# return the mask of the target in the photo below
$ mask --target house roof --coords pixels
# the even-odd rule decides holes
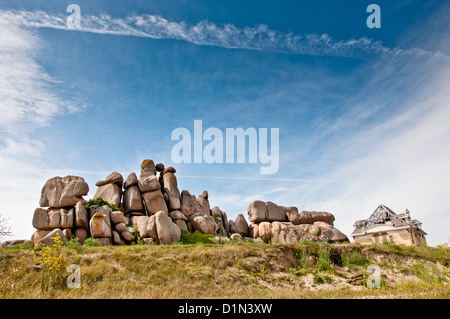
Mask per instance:
[[[404,214],[397,214],[386,206],[381,204],[377,208],[370,216],[368,219],[356,221],[353,226],[355,227],[355,233],[362,229],[368,228],[374,225],[380,224],[384,224],[390,222],[393,227],[408,226],[422,232],[424,231],[421,228],[421,223],[417,220],[411,220],[408,209]]]

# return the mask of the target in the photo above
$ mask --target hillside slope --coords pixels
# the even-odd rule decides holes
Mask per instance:
[[[66,287],[66,274],[59,284],[53,284],[46,288],[42,284],[46,277],[45,266],[36,256],[32,249],[17,247],[0,250],[0,297],[7,298],[381,298],[450,298],[450,270],[449,266],[450,254],[448,248],[412,247],[385,245],[366,247],[351,244],[339,245],[308,243],[289,245],[273,244],[230,243],[226,244],[207,244],[159,246],[149,245],[63,248],[59,253],[67,257],[67,262],[79,265],[81,273],[81,287],[72,289]],[[380,267],[381,288],[368,288],[366,283],[370,274],[366,269],[371,263]]]

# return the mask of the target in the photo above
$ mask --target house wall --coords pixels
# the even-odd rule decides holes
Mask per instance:
[[[371,243],[381,244],[384,242],[388,242],[396,244],[401,244],[411,246],[415,246],[426,245],[426,240],[424,236],[420,233],[418,233],[412,229],[406,229],[396,230],[390,229],[392,230],[387,231],[368,233],[361,235],[355,235],[353,236],[355,243],[366,244],[373,244]]]

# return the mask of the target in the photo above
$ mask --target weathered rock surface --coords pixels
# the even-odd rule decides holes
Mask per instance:
[[[117,184],[121,189],[122,187],[123,181],[123,177],[120,173],[116,172],[112,172],[111,174],[107,176],[105,180],[99,181],[96,184],[96,186],[100,187],[110,183]]]
[[[218,225],[217,234],[221,236],[228,236],[228,221],[225,214],[225,217],[223,212],[216,206],[214,206],[211,211],[212,218],[213,218],[215,223]]]
[[[120,233],[121,233],[126,230],[126,224],[124,223],[119,223],[115,225],[115,229]]]
[[[222,211],[222,219],[224,226],[225,230],[228,232],[230,232],[230,228],[229,221],[227,215],[225,211]]]
[[[112,233],[112,239],[114,244],[119,245],[123,245],[124,243],[118,231],[113,230]]]
[[[277,205],[271,202],[263,202],[258,200],[251,203],[248,207],[247,212],[248,210],[249,219],[251,222],[274,221],[285,221],[287,218],[285,210],[285,207]]]
[[[322,231],[323,235],[327,237],[329,242],[340,242],[349,241],[348,237],[343,233],[339,230],[333,226],[325,222],[321,221],[316,221],[313,225],[322,228],[321,233]]]
[[[123,205],[124,211],[126,214],[132,212],[144,212],[144,206],[142,196],[138,186],[129,186],[125,191],[123,195]]]
[[[74,208],[69,209],[71,210],[62,209],[60,210],[61,218],[61,228],[65,229],[69,229],[73,228],[74,224]]]
[[[242,236],[238,233],[232,233],[234,234],[230,235],[230,239],[234,241],[242,241],[244,240]]]
[[[71,229],[63,229],[62,231],[64,236],[67,242],[68,241],[72,238],[72,233]]]
[[[271,221],[286,221],[287,217],[285,211],[285,207],[281,206],[278,205],[272,202],[269,201],[265,203],[267,208],[268,220]]]
[[[248,234],[248,225],[243,214],[239,214],[236,219],[235,221],[231,220],[229,221],[231,234],[232,233],[239,233],[242,237],[246,237]]]
[[[211,234],[215,233],[216,227],[216,225],[213,220],[208,215],[204,214],[201,212],[197,212],[187,217],[195,230],[197,230],[205,234]]]
[[[210,209],[210,205],[208,199],[202,196],[200,197],[199,197],[198,201],[197,201],[200,206],[203,213],[209,216],[211,215]]]
[[[267,209],[266,204],[262,201],[258,200],[251,203],[250,203],[247,210],[250,222],[259,222],[266,221],[268,220],[267,213]]]
[[[306,224],[294,225],[291,223],[272,222],[271,239],[272,242],[288,243],[304,241],[322,241],[327,242],[348,241],[348,237],[329,224],[324,225],[322,224]]]
[[[137,186],[138,184],[138,180],[137,176],[133,171],[127,178],[125,181],[124,186],[125,190],[126,189],[132,186]]]
[[[147,209],[148,214],[153,215],[157,213],[155,212],[161,211],[166,212],[164,213],[168,214],[168,209],[166,203],[162,194],[160,190],[155,190],[155,191],[144,193],[142,194],[146,209]]]
[[[260,237],[259,232],[259,225],[255,223],[251,223],[248,228],[249,229],[248,233],[249,237],[255,238],[259,238]]]
[[[143,193],[151,191],[160,190],[161,186],[158,179],[154,174],[148,172],[140,175],[138,182],[138,186],[141,193]]]
[[[49,216],[47,210],[42,208],[36,208],[33,217],[32,223],[33,227],[39,230],[42,230],[49,229]]]
[[[127,224],[128,222],[126,218],[122,212],[120,211],[114,211],[110,213],[111,221],[115,224],[124,223],[122,224]]]
[[[139,236],[142,238],[150,237],[150,234],[148,230],[148,223],[150,218],[147,216],[134,216],[131,218],[132,224],[133,226],[137,227],[137,228],[139,232]]]
[[[214,218],[215,217],[222,219],[223,218],[223,214],[222,212],[218,206],[214,206],[211,210],[211,214]]]
[[[39,203],[41,207],[46,207],[61,208],[75,205],[79,201],[86,203],[82,196],[88,195],[89,187],[82,177],[68,175],[70,176],[62,177],[57,176],[52,178],[47,181],[42,189],[40,201]]]
[[[272,237],[272,224],[268,222],[262,222],[259,224],[258,231],[258,237],[259,237],[265,242],[270,242]]]
[[[187,216],[191,215],[197,212],[202,212],[202,210],[200,206],[197,202],[195,195],[191,195],[187,190],[183,190],[181,194],[181,211]]]
[[[121,202],[122,192],[121,188],[116,184],[111,183],[102,186],[98,188],[94,196],[94,199],[99,198],[101,198],[109,203],[116,205],[116,207],[119,207]]]
[[[61,229],[57,228],[50,232],[44,237],[38,241],[38,245],[45,245],[47,246],[52,245],[56,243],[56,240],[60,240],[64,245],[66,244],[66,240],[64,234]]]
[[[155,214],[156,233],[157,231],[158,240],[160,244],[171,244],[175,242],[180,242],[181,232],[179,226],[177,226],[167,214],[168,213],[160,211]]]
[[[130,242],[135,240],[135,238],[133,234],[127,230],[124,231],[120,234],[123,239],[127,242]]]
[[[179,191],[176,177],[174,173],[169,172],[164,174],[163,177],[164,192],[168,195],[168,207],[170,211],[175,210],[180,210],[181,208],[180,193]]]
[[[107,217],[103,214],[98,212],[94,214],[89,223],[90,225],[90,232],[92,237],[95,238],[101,238],[110,237],[112,236],[112,232],[110,223],[108,223]]]
[[[52,231],[48,230],[37,230],[32,234],[31,239],[34,243],[35,246],[38,245],[38,242]]]
[[[75,227],[77,228],[81,228],[88,229],[88,221],[89,221],[88,217],[88,213],[85,205],[80,201],[75,205]]]
[[[164,174],[167,173],[176,173],[176,169],[173,167],[168,167],[164,169]]]
[[[74,236],[79,239],[79,243],[83,245],[85,241],[88,237],[88,233],[86,229],[84,228],[79,228],[75,230]]]
[[[153,160],[147,159],[141,163],[141,174],[147,173],[151,173],[154,175],[156,175],[156,167]]]
[[[49,224],[47,229],[53,229],[60,228],[61,226],[61,213],[59,209],[53,209],[48,211],[49,220]]]
[[[187,225],[185,220],[181,219],[176,219],[174,220],[173,220],[176,225],[181,229],[179,230],[183,230],[188,231]]]
[[[312,224],[318,221],[322,221],[328,224],[333,225],[335,218],[333,214],[327,212],[307,211],[302,211],[299,215],[299,224]]]
[[[155,215],[150,216],[149,221],[148,219],[147,230],[148,232],[150,237],[154,239],[156,241],[158,241],[158,236],[157,232]]]
[[[173,210],[175,211],[171,211],[169,215],[170,215],[170,217],[174,220],[180,219],[185,221],[189,221],[188,220],[187,216],[182,213],[182,212],[178,210]]]
[[[112,211],[110,207],[106,205],[101,206],[92,205],[90,208],[89,214],[90,218],[91,219],[95,213],[100,213],[107,217],[107,221],[110,225],[110,218]]]

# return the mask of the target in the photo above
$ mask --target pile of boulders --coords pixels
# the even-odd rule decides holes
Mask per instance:
[[[198,198],[187,190],[179,191],[175,167],[165,167],[162,163],[156,164],[148,158],[141,163],[139,179],[134,171],[125,180],[119,172],[113,172],[104,179],[96,183],[97,189],[93,199],[101,199],[108,204],[99,206],[88,202],[82,197],[88,194],[89,186],[81,176],[54,177],[47,181],[42,190],[39,208],[34,211],[33,224],[37,231],[31,236],[34,243],[51,243],[51,238],[58,235],[64,242],[74,237],[82,244],[90,237],[94,238],[102,245],[127,245],[139,243],[148,244],[169,244],[180,241],[181,231],[198,232],[206,234],[215,234],[218,241],[222,242],[228,239],[271,242],[316,241],[341,241],[348,240],[346,236],[333,227],[334,215],[324,212],[298,212],[297,208],[280,206],[271,202],[253,201],[248,208],[250,226],[242,213],[234,220],[228,220],[227,214],[215,205],[211,210],[208,192],[204,191]]]
[[[119,172],[113,172],[104,179],[96,183],[97,189],[93,199],[101,199],[109,204],[100,206],[87,204],[83,196],[87,195],[89,187],[82,177],[73,176],[55,177],[47,181],[42,190],[40,203],[40,207],[36,209],[33,218],[33,226],[37,229],[32,238],[35,244],[48,241],[45,237],[53,238],[56,234],[65,242],[73,237],[77,238],[82,245],[86,239],[90,237],[95,238],[102,245],[116,245],[133,244],[140,242],[147,244],[155,243],[168,244],[179,241],[181,236],[181,230],[193,232],[197,231],[207,234],[216,234],[228,237],[230,229],[226,213],[221,211],[216,205],[211,211],[207,190],[197,198],[186,190],[179,192],[175,167],[166,167],[162,163],[156,164],[148,158],[141,163],[139,179],[134,171],[125,180]]]
[[[277,205],[271,202],[265,202],[257,200],[251,203],[248,208],[249,221],[253,222],[249,225],[249,236],[255,238],[260,238],[265,242],[277,242],[284,243],[308,241],[333,242],[338,242],[349,241],[346,235],[333,226],[335,218],[333,214],[326,212],[306,211],[298,212],[297,207],[286,207]]]
[[[48,235],[53,236],[58,233],[62,240],[69,239],[74,235],[78,237],[83,241],[88,235],[88,229],[89,221],[85,207],[86,201],[82,198],[89,192],[89,187],[82,177],[72,176],[64,177],[53,177],[46,182],[41,192],[40,207],[35,210],[32,223],[33,227],[37,229],[32,238],[35,244],[41,241]]]

